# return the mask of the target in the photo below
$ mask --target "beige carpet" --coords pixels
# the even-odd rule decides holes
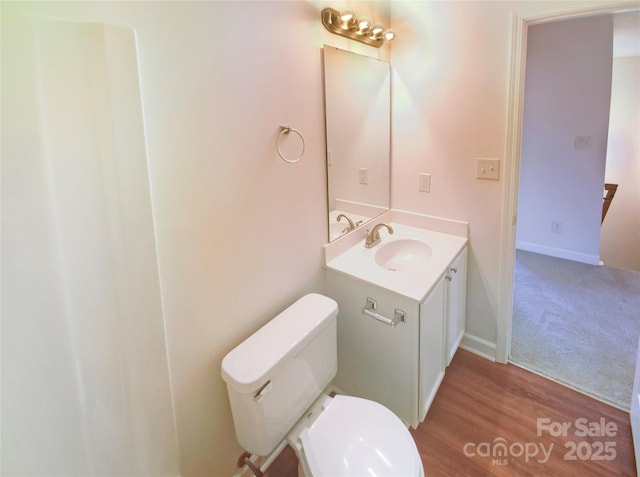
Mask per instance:
[[[516,254],[516,262],[511,357],[513,363],[548,377],[624,410],[629,411],[640,328],[640,272],[585,264],[518,250]]]

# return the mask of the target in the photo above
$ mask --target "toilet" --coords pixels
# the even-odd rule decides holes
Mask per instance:
[[[373,401],[339,394],[332,397],[324,392],[337,373],[337,303],[330,298],[317,294],[308,294],[297,301],[227,354],[223,360],[221,374],[227,385],[237,440],[247,451],[258,456],[268,456],[285,440],[295,450],[299,461],[299,473],[306,477],[388,476],[424,477],[424,471],[416,445],[406,426],[392,411]]]

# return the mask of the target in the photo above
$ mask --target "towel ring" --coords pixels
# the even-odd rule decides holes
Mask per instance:
[[[296,163],[301,159],[304,154],[305,148],[305,141],[303,136],[301,132],[289,126],[280,126],[281,130],[278,136],[276,145],[278,154],[283,160],[289,163]],[[281,139],[284,134],[288,134],[292,131],[294,132],[300,137],[302,144],[302,150],[299,156],[295,159],[287,159],[282,153],[280,149],[280,143]]]

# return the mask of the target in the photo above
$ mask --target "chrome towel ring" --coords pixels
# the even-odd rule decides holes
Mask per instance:
[[[278,154],[283,160],[289,163],[296,163],[301,159],[304,154],[305,148],[305,141],[303,136],[301,132],[289,126],[284,126],[280,125],[281,130],[278,136],[276,145]],[[282,153],[280,149],[280,142],[283,136],[283,135],[287,135],[291,132],[295,132],[300,138],[302,143],[302,150],[299,156],[295,159],[287,159]]]

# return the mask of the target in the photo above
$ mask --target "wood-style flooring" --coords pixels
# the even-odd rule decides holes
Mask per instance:
[[[636,476],[636,470],[629,418],[629,414],[583,395],[554,382],[510,364],[505,365],[491,362],[460,348],[447,370],[445,377],[425,420],[412,433],[417,444],[427,477],[450,476],[581,476]],[[297,458],[288,446],[265,473],[265,477],[297,477]]]

